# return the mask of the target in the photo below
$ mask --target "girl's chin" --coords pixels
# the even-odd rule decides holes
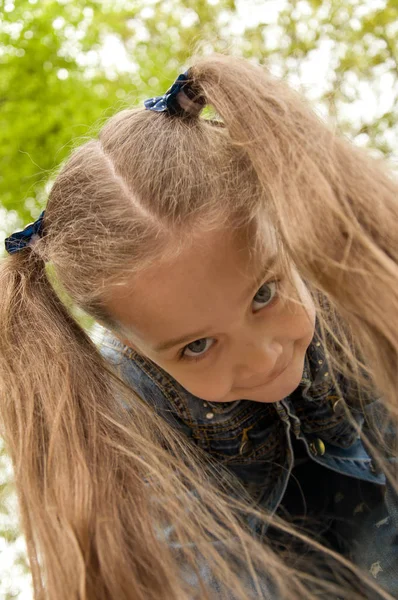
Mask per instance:
[[[298,386],[301,380],[301,377],[297,383],[293,384],[289,383],[279,386],[278,390],[270,392],[269,390],[263,390],[260,388],[257,390],[253,390],[251,394],[247,394],[241,399],[249,400],[257,402],[266,403],[275,403],[282,400],[291,394]]]

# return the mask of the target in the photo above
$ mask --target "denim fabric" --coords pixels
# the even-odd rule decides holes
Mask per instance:
[[[235,475],[244,485],[257,505],[273,512],[282,510],[297,472],[306,473],[313,485],[315,501],[313,515],[328,514],[330,518],[324,529],[330,531],[331,519],[335,518],[336,523],[358,521],[359,500],[352,510],[338,498],[350,496],[339,489],[351,485],[351,499],[357,501],[352,489],[357,489],[360,499],[364,489],[370,500],[365,499],[364,524],[363,529],[353,526],[351,538],[344,543],[351,548],[346,554],[351,556],[388,589],[397,590],[398,564],[397,527],[398,502],[394,492],[389,491],[389,505],[384,502],[382,492],[385,488],[385,477],[371,458],[353,426],[347,419],[343,404],[355,406],[355,398],[350,397],[351,390],[346,387],[344,381],[339,382],[342,390],[346,390],[343,399],[339,396],[330,377],[322,345],[316,335],[307,351],[301,383],[291,395],[278,402],[269,404],[242,399],[229,403],[210,403],[192,395],[167,373],[154,363],[123,344],[106,329],[98,345],[100,352],[122,378],[175,427],[179,428],[192,442],[210,454]],[[352,414],[361,428],[366,417],[353,407]],[[334,536],[339,538],[338,526],[332,526]],[[252,522],[253,531],[258,532],[258,523]],[[330,489],[331,481],[335,487],[335,493]],[[339,545],[335,542],[334,547],[343,552]],[[294,498],[300,497],[300,490]],[[312,471],[316,474],[312,480]]]

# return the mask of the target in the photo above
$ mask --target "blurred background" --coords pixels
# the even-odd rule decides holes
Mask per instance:
[[[180,72],[184,71],[189,58],[193,53],[206,54],[216,51],[238,55],[268,66],[274,74],[284,78],[311,101],[318,113],[357,145],[367,147],[375,155],[387,157],[396,169],[398,152],[398,0],[92,0],[0,0],[0,255],[3,251],[5,237],[38,217],[45,204],[55,171],[73,148],[95,134],[107,118],[123,108],[141,104],[145,98],[164,93]],[[12,470],[0,441],[0,599],[32,599],[32,594],[24,542],[19,532],[17,504],[12,486]],[[93,325],[81,315],[75,314],[89,330]]]

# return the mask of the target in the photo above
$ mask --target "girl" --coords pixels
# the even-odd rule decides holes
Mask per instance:
[[[0,368],[3,432],[13,463],[36,598],[140,600],[210,598],[246,599],[393,598],[397,592],[397,505],[394,473],[397,372],[398,251],[396,242],[397,184],[386,166],[339,137],[316,116],[301,97],[260,68],[237,58],[215,56],[198,60],[165,95],[147,100],[143,109],[125,110],[109,119],[98,137],[77,149],[55,179],[46,208],[36,222],[5,240],[9,255],[2,265]],[[48,262],[73,302],[107,328],[98,348],[72,317],[51,286],[45,268]],[[208,120],[199,114],[207,103],[219,116]]]

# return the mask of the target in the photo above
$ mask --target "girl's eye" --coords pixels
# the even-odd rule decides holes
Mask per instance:
[[[181,358],[188,360],[194,360],[196,361],[207,355],[207,351],[211,345],[206,347],[206,342],[213,339],[211,338],[203,338],[194,341],[187,345],[182,349]],[[187,355],[186,352],[188,350],[194,354],[192,355]]]
[[[180,353],[180,358],[184,360],[192,360],[197,361],[207,356],[209,348],[213,346],[214,342],[207,347],[207,341],[212,341],[212,338],[201,338],[190,343],[183,348]],[[277,281],[270,281],[272,282],[265,283],[261,286],[255,296],[253,301],[261,305],[258,310],[272,303],[275,297],[277,290]],[[186,354],[186,351],[192,352],[192,355]]]
[[[269,305],[275,297],[277,289],[277,281],[272,281],[263,284],[258,291],[254,297],[254,303],[261,304],[260,309],[264,306]]]

